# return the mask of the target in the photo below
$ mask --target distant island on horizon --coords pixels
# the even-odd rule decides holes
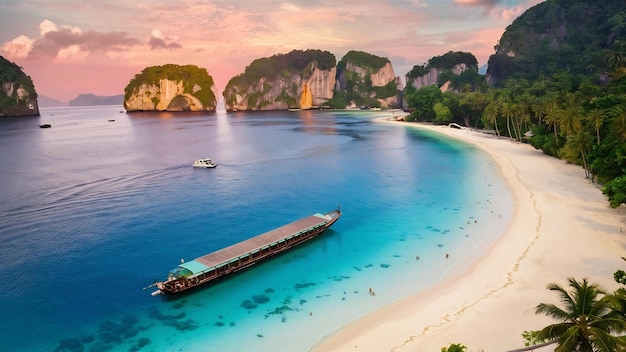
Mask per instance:
[[[79,106],[88,106],[111,105],[117,105],[122,106],[123,104],[124,95],[123,94],[111,96],[100,96],[89,93],[85,94],[80,94],[75,98],[67,102],[65,102],[42,95],[38,95],[38,102],[40,107],[56,107]]]

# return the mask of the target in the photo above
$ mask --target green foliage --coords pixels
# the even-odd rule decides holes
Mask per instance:
[[[461,344],[450,344],[450,346],[449,347],[445,347],[441,349],[441,352],[466,352],[467,348],[467,347]]]
[[[606,183],[602,189],[603,194],[607,196],[611,207],[616,208],[620,206],[621,204],[626,203],[626,175],[622,175]]]
[[[624,318],[622,304],[614,296],[606,294],[599,286],[588,283],[585,278],[580,282],[570,277],[569,282],[570,292],[556,284],[548,284],[548,289],[557,293],[563,306],[541,303],[536,307],[536,314],[545,314],[558,322],[548,326],[537,332],[534,337],[538,340],[555,341],[558,345],[555,352],[578,351],[596,351],[611,352],[623,350],[626,346],[626,340],[622,337],[626,330],[626,319]]]
[[[533,346],[546,342],[545,340],[539,339],[538,338],[539,331],[524,331],[522,334],[522,339],[523,337],[525,346]]]
[[[289,94],[286,87],[284,87],[281,91],[281,93],[277,96],[275,100],[284,102],[288,107],[297,107],[298,105],[297,101],[296,100],[293,96],[295,96],[295,92],[294,94]]]
[[[396,96],[398,93],[397,85],[395,80],[393,80],[389,82],[384,86],[380,87],[372,87],[373,91],[375,92],[376,98],[384,99],[385,98]]]
[[[529,143],[538,150],[542,150],[546,154],[554,157],[558,156],[558,150],[555,141],[553,133],[546,128],[545,124],[540,126],[535,126],[530,130],[533,132],[533,136],[529,139]]]
[[[442,100],[442,92],[438,87],[431,85],[420,89],[411,94],[406,97],[408,105],[414,110],[407,119],[409,121],[434,121],[436,117],[434,109],[436,103]]]
[[[452,113],[449,107],[445,105],[441,102],[438,102],[433,105],[433,110],[435,114],[435,124],[447,124],[451,122]]]
[[[478,67],[478,62],[474,55],[468,52],[464,52],[458,51],[456,52],[450,51],[445,54],[440,56],[435,56],[429,60],[428,65],[432,68],[451,69],[460,64],[465,64],[469,67]]]
[[[450,51],[440,56],[436,56],[430,59],[428,63],[424,65],[417,65],[412,68],[413,69],[406,74],[407,78],[411,81],[418,77],[425,75],[433,68],[447,70],[452,70],[457,65],[462,64],[466,64],[468,68],[472,69],[473,71],[477,72],[478,68],[477,60],[473,54],[466,52],[457,51],[457,52]]]
[[[622,269],[618,270],[614,273],[614,280],[622,285],[626,285],[626,271],[625,273]],[[621,259],[625,261],[626,261],[626,258],[622,257]]]
[[[214,86],[213,78],[209,75],[206,69],[193,65],[183,65],[167,64],[160,66],[153,66],[145,68],[140,74],[136,74],[125,88],[125,95],[124,100],[128,100],[139,88],[142,84],[149,85],[159,85],[160,79],[166,79],[177,82],[184,81],[183,89],[184,93],[190,94],[198,98],[205,108],[215,108],[217,103],[215,95],[212,89]],[[201,88],[198,91],[197,87]]]

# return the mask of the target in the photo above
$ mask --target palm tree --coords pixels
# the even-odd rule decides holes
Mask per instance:
[[[586,157],[586,151],[590,151],[593,138],[589,132],[583,129],[579,129],[573,133],[568,136],[566,144],[564,147],[565,151],[563,155],[564,159],[569,159],[573,162],[576,162],[579,155],[583,166],[585,173],[586,178],[591,178],[591,174],[588,167]]]
[[[569,292],[559,285],[555,284],[548,285],[548,289],[559,294],[561,302],[564,306],[562,308],[555,305],[542,303],[537,306],[536,314],[544,314],[555,319],[558,323],[550,325],[539,331],[537,336],[538,340],[553,340],[559,344],[554,352],[610,352],[623,351],[626,347],[626,342],[623,336],[618,336],[626,331],[626,320],[615,310],[615,306],[603,290],[596,285],[590,284],[585,278],[581,283],[570,277],[569,284],[571,291]]]
[[[614,129],[618,137],[622,142],[626,141],[626,112],[622,106],[618,105],[611,108],[608,112],[613,116],[614,122]]]
[[[558,132],[557,133],[558,127],[558,123],[560,110],[556,101],[556,97],[550,95],[545,101],[545,109],[544,122],[547,124],[548,128],[552,128],[554,132],[555,143],[558,150],[559,147]]]
[[[596,133],[597,144],[600,144],[601,140],[600,139],[600,130],[604,123],[605,115],[604,111],[599,109],[594,109],[589,112],[588,112],[586,117],[594,128]]]
[[[484,113],[484,117],[486,122],[485,125],[489,125],[488,123],[492,124],[495,130],[497,135],[500,136],[500,133],[498,127],[498,121],[497,121],[499,113],[498,110],[498,102],[494,100],[490,100],[492,101],[486,106]]]
[[[565,132],[566,137],[568,137],[582,128],[582,124],[581,120],[582,116],[582,107],[576,103],[576,98],[572,93],[567,93],[565,97],[565,107],[560,110],[557,119],[560,129]]]

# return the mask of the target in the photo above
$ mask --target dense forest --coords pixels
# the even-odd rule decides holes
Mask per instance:
[[[206,69],[193,65],[183,65],[168,64],[160,66],[153,66],[145,68],[141,73],[135,75],[128,84],[125,89],[124,101],[127,101],[142,84],[158,86],[161,79],[167,79],[173,81],[184,81],[183,89],[185,93],[191,94],[200,100],[205,107],[216,107],[216,99],[214,91],[213,93],[214,83],[213,78],[209,75]],[[194,89],[196,85],[200,87],[200,90]]]
[[[457,93],[442,92],[436,85],[406,92],[406,100],[412,112],[407,121],[429,121],[441,124],[455,122],[469,127],[486,129],[497,135],[509,137],[532,145],[547,154],[581,165],[589,179],[603,184],[603,191],[614,208],[626,202],[626,99],[626,1],[547,0],[524,13],[507,28],[496,48],[496,53],[490,58],[487,79],[492,86],[476,81],[471,90],[462,90]]]

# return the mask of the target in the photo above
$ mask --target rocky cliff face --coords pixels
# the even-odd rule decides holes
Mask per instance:
[[[347,71],[353,72],[363,78],[368,77],[373,87],[381,87],[385,86],[390,82],[395,80],[396,78],[392,64],[388,62],[381,68],[376,71],[372,72],[372,70],[358,66],[351,62],[347,62],[345,69],[340,72],[336,90],[342,90],[346,89],[346,77]]]
[[[432,67],[427,73],[421,76],[414,78],[407,78],[407,86],[411,86],[417,89],[427,86],[431,85],[435,85],[439,86],[438,81],[440,76],[443,72],[447,71],[447,69],[435,67]],[[454,65],[454,66],[450,71],[456,75],[459,75],[469,68],[468,64],[462,63]]]
[[[40,116],[40,115],[36,98],[36,94],[21,85],[19,85],[15,82],[3,82],[0,94],[6,94],[6,106],[0,108],[0,116]],[[0,101],[5,101],[4,97]]]
[[[284,73],[272,80],[263,77],[254,85],[242,84],[228,87],[224,94],[227,110],[285,110],[292,108],[310,109],[315,106],[320,106],[332,98],[336,69],[324,70],[319,69],[316,64],[312,64],[312,70],[304,77],[299,72]]]
[[[185,93],[183,86],[185,82],[179,81],[172,81],[168,79],[160,79],[157,85],[141,84],[129,98],[124,101],[124,105],[127,111],[148,111],[152,110],[161,111],[192,111],[213,110],[215,109],[206,109],[200,100],[190,93]],[[194,85],[194,91],[196,92],[201,88],[197,85]]]
[[[148,67],[134,78],[125,89],[124,104],[125,109],[130,112],[137,111],[215,111],[217,105],[215,88],[212,77],[205,70],[193,65],[182,66],[174,65]]]
[[[0,116],[40,116],[37,100],[37,95],[32,80],[24,73],[20,67],[0,56]]]

